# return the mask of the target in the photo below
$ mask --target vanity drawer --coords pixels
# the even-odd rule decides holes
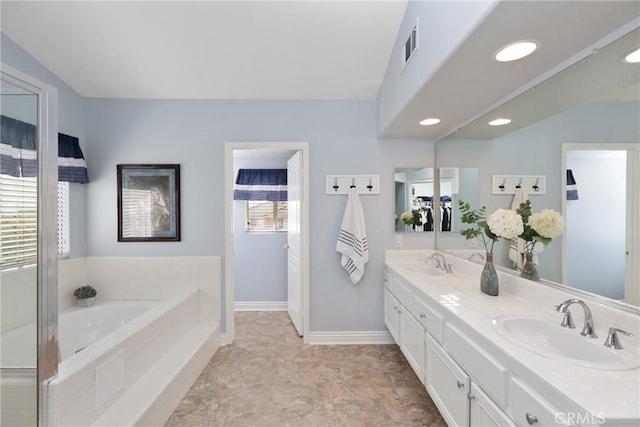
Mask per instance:
[[[441,344],[443,343],[444,329],[444,318],[437,312],[430,307],[421,299],[413,294],[411,306],[411,312],[432,336]]]
[[[391,291],[394,295],[400,302],[405,307],[409,308],[411,303],[411,292],[409,288],[405,285],[395,278],[392,278],[392,287]]]
[[[506,406],[507,402],[507,391],[509,376],[509,371],[458,329],[446,323],[444,330],[444,346],[449,352],[462,366],[479,384],[483,390],[501,406]]]
[[[560,411],[543,398],[522,381],[518,378],[512,377],[510,381],[510,412],[513,419],[518,426],[527,426],[531,425],[538,426],[560,426],[575,425],[567,414]]]

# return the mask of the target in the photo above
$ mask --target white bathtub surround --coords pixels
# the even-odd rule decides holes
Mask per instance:
[[[134,301],[142,299],[149,309],[114,331],[108,333],[77,353],[72,348],[71,355],[60,363],[58,376],[49,384],[48,413],[51,426],[102,425],[109,426],[162,425],[169,416],[220,345],[221,295],[221,257],[172,257],[150,258],[88,257],[61,261],[59,273],[59,308],[73,313],[99,308],[116,300]],[[91,285],[97,289],[96,306],[88,309],[74,307],[72,291],[81,285]],[[65,333],[61,330],[61,346],[66,342]],[[85,346],[81,343],[71,345],[80,348]]]
[[[552,407],[558,408],[565,417],[579,414],[592,414],[591,422],[599,424],[603,417],[607,425],[626,426],[636,425],[640,419],[640,370],[619,371],[585,368],[534,354],[503,338],[491,324],[491,320],[501,315],[531,316],[557,322],[558,329],[563,315],[555,311],[555,305],[574,297],[584,300],[592,311],[597,336],[593,345],[602,346],[610,326],[618,327],[633,333],[633,337],[621,336],[625,351],[637,360],[640,350],[640,320],[638,316],[565,291],[521,278],[516,275],[498,271],[501,287],[500,297],[490,297],[480,293],[480,274],[482,265],[444,254],[447,262],[453,264],[453,277],[440,278],[419,273],[419,269],[412,269],[407,266],[424,264],[431,251],[387,251],[384,256],[387,271],[400,300],[404,299],[409,311],[416,308],[415,300],[423,300],[437,315],[430,324],[420,314],[417,323],[426,323],[428,342],[437,343],[437,349],[444,349],[465,369],[471,372],[471,383],[485,387],[484,392],[507,413],[514,414],[522,409],[522,401],[532,401],[523,390],[534,390],[536,395]],[[579,334],[583,324],[583,312],[576,306],[571,306],[576,326],[575,333]],[[468,359],[473,352],[468,343],[472,343],[485,356]],[[483,360],[492,362],[481,370]],[[425,375],[423,381],[438,380]],[[427,343],[427,364],[430,350]]]
[[[135,425],[142,419],[150,420],[152,425],[162,425],[206,363],[213,356],[219,345],[220,324],[203,320],[210,316],[201,312],[203,294],[200,290],[189,287],[184,291],[153,307],[60,363],[58,376],[49,384],[49,417],[51,426],[86,425]]]

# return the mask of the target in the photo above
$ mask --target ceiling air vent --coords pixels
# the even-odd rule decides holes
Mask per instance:
[[[413,28],[410,34],[405,43],[404,54],[403,58],[404,58],[403,64],[406,65],[413,56],[418,46],[418,21]]]

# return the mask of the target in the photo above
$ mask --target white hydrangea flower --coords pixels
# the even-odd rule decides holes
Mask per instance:
[[[522,217],[513,210],[499,209],[487,217],[487,224],[492,233],[500,237],[507,239],[512,239],[523,233],[524,229],[523,226]]]
[[[550,209],[545,209],[537,213],[532,214],[529,218],[528,222],[531,227],[541,236],[552,239],[561,235],[564,229],[564,218],[557,212]]]
[[[405,222],[409,221],[413,219],[413,213],[410,211],[406,211],[401,214],[401,220]]]

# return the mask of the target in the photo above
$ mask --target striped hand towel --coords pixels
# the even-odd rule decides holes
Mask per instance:
[[[341,261],[341,265],[349,274],[353,284],[357,284],[361,279],[364,273],[365,264],[368,262],[368,247],[364,215],[364,213],[360,199],[355,188],[351,188],[349,192],[346,206],[336,246],[336,251],[342,254]]]

